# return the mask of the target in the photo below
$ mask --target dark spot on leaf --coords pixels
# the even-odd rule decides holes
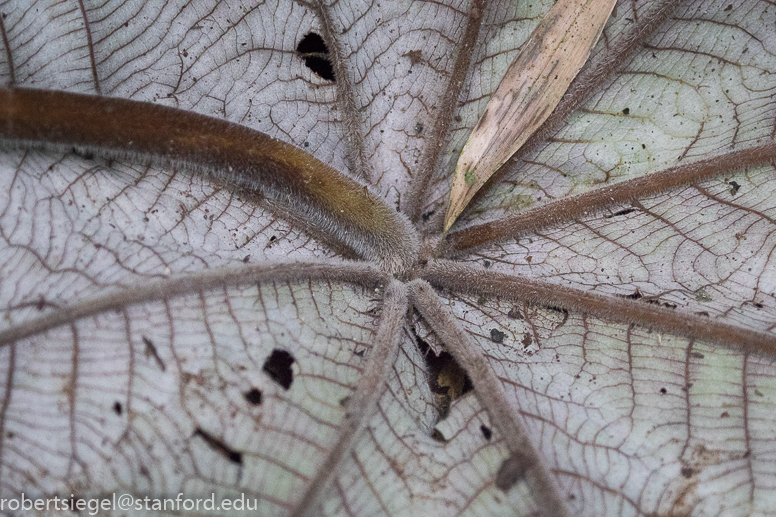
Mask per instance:
[[[754,390],[755,395],[759,396],[760,397],[764,397],[764,394],[757,389]]]
[[[629,115],[630,111],[627,107],[623,109],[622,112],[625,115]]]
[[[94,155],[92,152],[84,150],[80,150],[75,148],[72,148],[72,153],[77,156],[83,159],[88,160],[92,160],[94,159]]]
[[[112,407],[113,411],[118,415],[121,416],[121,415],[123,411],[122,405],[119,401],[115,401]]]
[[[491,266],[491,262],[489,260],[485,260],[484,259],[483,264],[485,268],[489,268]]]
[[[142,339],[145,345],[145,357],[154,359],[154,360],[162,372],[166,371],[166,366],[159,355],[156,348],[154,344],[150,339],[143,335]]]
[[[733,6],[732,4],[730,5],[729,5],[723,10],[726,12],[732,10]]]
[[[735,181],[731,181],[729,182],[730,188],[730,192],[732,196],[735,196],[739,190],[741,186],[740,184],[739,184]]]
[[[285,389],[288,390],[292,384],[293,380],[293,375],[291,367],[295,360],[291,354],[284,350],[274,349],[271,354],[264,363],[262,370],[270,376],[270,378]]]
[[[507,315],[510,319],[523,319],[523,316],[519,310],[515,307],[511,308]]]
[[[419,50],[413,50],[407,52],[402,55],[402,57],[409,57],[410,59],[411,66],[422,62],[422,52]]]
[[[432,210],[423,214],[422,213],[422,217],[423,221],[428,221],[431,216],[435,213],[435,210]]]
[[[424,128],[423,124],[418,122],[415,126],[415,130],[418,135],[422,134]]]
[[[706,356],[705,355],[699,352],[692,352],[691,355],[691,357],[695,358],[702,359]]]
[[[490,332],[490,336],[491,340],[495,343],[499,343],[499,344],[503,342],[505,335],[505,333],[500,331],[499,330],[494,328]]]
[[[642,144],[642,149],[646,149],[646,145],[644,144]]]
[[[637,287],[636,289],[632,294],[624,296],[626,297],[624,298],[630,299],[637,300],[643,297],[643,296],[639,289]]]
[[[681,475],[686,478],[688,479],[692,477],[695,472],[692,468],[688,467],[683,467],[681,470]]]
[[[335,76],[332,64],[329,58],[329,51],[322,37],[318,33],[310,32],[304,36],[297,46],[297,50],[305,60],[305,66],[324,80],[335,81]]]
[[[346,407],[350,400],[350,396],[346,396],[342,398],[341,398],[339,402],[339,405],[342,407]]]
[[[454,118],[454,119],[456,122],[460,122],[462,121],[462,117],[458,115],[457,114]]]
[[[758,302],[754,302],[753,304],[755,308],[761,309],[765,306],[763,304]]]
[[[250,259],[250,255],[246,255],[242,260],[244,263],[248,263]]]
[[[532,343],[532,337],[529,333],[525,333],[522,338],[521,342],[524,347],[524,348],[528,348]]]
[[[230,461],[239,465],[242,466],[242,453],[233,449],[227,445],[221,440],[213,436],[200,428],[196,428],[193,436],[202,438],[212,449]]]
[[[727,411],[723,412],[720,416],[720,418],[728,418],[730,416],[728,412]]]
[[[248,391],[243,394],[245,398],[250,404],[255,405],[260,405],[262,401],[262,391],[254,387]]]
[[[491,429],[484,425],[480,425],[480,429],[484,437],[487,441],[490,441],[492,437],[492,433]]]
[[[514,452],[509,457],[503,461],[497,473],[495,483],[499,489],[506,491],[517,483],[525,474],[530,466],[528,459],[521,454]]]
[[[646,302],[652,304],[665,307],[671,309],[676,309],[677,305],[669,302],[661,302],[660,300],[656,299],[647,299]]]
[[[274,235],[272,235],[269,240],[269,242],[275,242],[277,239],[278,238]]]
[[[432,433],[431,438],[438,442],[442,443],[446,443],[448,441],[447,440],[444,436],[438,429],[434,428],[433,432]]]
[[[605,218],[609,218],[626,215],[632,213],[636,211],[636,209],[632,208],[628,208],[630,209],[625,209],[612,214],[609,214],[604,216]]]
[[[660,393],[663,394],[667,394],[667,389],[664,387],[660,389]]]

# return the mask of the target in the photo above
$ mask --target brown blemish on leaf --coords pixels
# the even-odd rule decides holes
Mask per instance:
[[[402,57],[408,57],[410,60],[410,64],[413,66],[422,62],[423,61],[422,54],[422,50],[412,50],[402,54]]]

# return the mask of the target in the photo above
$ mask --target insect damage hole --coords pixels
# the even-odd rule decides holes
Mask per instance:
[[[416,333],[413,326],[412,331],[417,345],[426,363],[426,368],[430,390],[434,395],[440,421],[448,416],[451,403],[471,391],[473,387],[471,380],[464,369],[456,362],[452,355],[447,352],[443,351],[438,355],[427,342]]]
[[[305,64],[310,70],[323,79],[334,82],[336,81],[332,64],[329,58],[329,51],[322,37],[318,33],[310,32],[303,37],[298,44],[296,49],[299,54],[304,58]]]
[[[291,387],[293,380],[293,373],[291,367],[295,360],[291,354],[284,350],[274,349],[269,357],[265,361],[262,370],[269,375],[272,380],[287,390]]]

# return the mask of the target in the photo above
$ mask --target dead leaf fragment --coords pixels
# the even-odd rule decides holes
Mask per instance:
[[[497,170],[515,153],[549,116],[586,60],[600,36],[616,0],[559,0],[550,10],[534,31],[531,37],[510,66],[466,144],[456,166],[450,201],[443,228],[447,231],[474,195]]]

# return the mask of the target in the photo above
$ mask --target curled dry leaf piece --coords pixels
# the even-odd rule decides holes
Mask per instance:
[[[550,115],[587,59],[614,7],[615,0],[560,0],[548,12],[508,70],[486,108],[463,150],[456,167],[449,206],[445,218],[444,227],[447,231],[475,194],[485,183],[526,141]]]

